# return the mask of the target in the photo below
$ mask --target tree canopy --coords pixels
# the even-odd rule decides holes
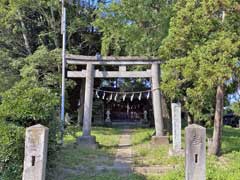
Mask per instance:
[[[169,20],[171,16],[171,12],[172,4],[167,2],[163,0],[159,1],[145,0],[141,0],[136,3],[135,1],[121,0],[123,1],[114,1],[109,5],[108,3],[106,6],[102,5],[97,11],[97,15],[98,17],[94,23],[94,24],[99,30],[103,34],[102,43],[102,54],[107,55],[115,54],[116,55],[143,55],[156,56],[159,47],[163,38],[167,35]]]
[[[228,95],[236,92],[239,88],[240,65],[239,61],[240,51],[240,2],[236,0],[181,0],[177,1],[165,0],[141,0],[137,1],[123,0],[119,1],[91,0],[75,0],[66,2],[67,14],[67,53],[86,55],[94,55],[101,51],[102,55],[137,55],[156,56],[161,58],[163,62],[162,69],[162,83],[161,88],[169,103],[178,101],[183,103],[184,109],[194,121],[211,125],[219,125],[214,127],[214,133],[219,132],[217,136],[221,138],[221,128],[224,104],[230,106],[238,114],[240,100],[231,105],[227,100]],[[41,0],[37,1],[27,0],[0,0],[0,116],[7,120],[26,126],[39,121],[43,121],[49,118],[55,106],[60,106],[61,57],[61,5],[58,0]],[[72,81],[67,81],[67,92],[80,94],[74,89],[77,84]],[[123,85],[124,90],[133,84],[131,80]],[[70,109],[71,99],[67,94],[67,108]],[[136,80],[137,88],[143,83]],[[138,69],[147,67],[133,67]]]

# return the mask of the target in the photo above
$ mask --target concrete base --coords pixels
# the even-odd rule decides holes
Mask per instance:
[[[151,143],[153,145],[169,145],[169,143],[168,136],[152,136]]]
[[[172,156],[184,156],[185,154],[184,150],[182,149],[178,151],[174,150],[171,148],[169,150],[169,155]]]
[[[98,148],[98,143],[96,141],[96,137],[94,136],[81,136],[77,138],[77,144],[82,147],[87,148],[94,149]]]
[[[105,126],[110,127],[112,126],[112,122],[110,121],[105,121],[104,124]]]
[[[141,127],[145,128],[149,128],[150,127],[150,123],[143,123],[142,122]]]

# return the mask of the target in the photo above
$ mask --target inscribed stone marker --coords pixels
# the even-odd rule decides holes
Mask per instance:
[[[47,154],[48,136],[48,132],[49,132],[48,128],[39,124],[38,125],[32,126],[26,129],[25,144],[25,150],[24,167],[22,180],[45,180],[45,175],[47,158]]]
[[[192,124],[185,128],[185,140],[186,144],[185,155],[185,180],[205,180],[206,178],[206,130],[205,128],[195,124]]]
[[[177,153],[181,151],[181,104],[179,103],[173,103],[171,104],[172,114],[172,126],[173,142],[173,152]]]

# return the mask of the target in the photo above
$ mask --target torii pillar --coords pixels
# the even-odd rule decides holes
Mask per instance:
[[[160,86],[160,65],[158,64],[152,64],[152,70],[151,68],[152,76],[152,92],[153,110],[154,114],[155,132],[155,136],[152,137],[152,143],[157,145],[160,144],[167,144],[169,143],[168,138],[167,136],[164,136],[164,132],[163,121],[161,97]]]
[[[97,148],[96,137],[91,135],[92,114],[93,95],[94,77],[94,65],[89,63],[88,65],[87,63],[86,74],[85,93],[84,108],[83,127],[83,132],[82,136],[77,139],[77,143],[82,146],[92,148]]]

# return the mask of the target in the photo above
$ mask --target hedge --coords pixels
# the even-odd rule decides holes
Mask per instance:
[[[0,120],[0,179],[3,180],[20,180],[22,172],[24,155],[24,128],[8,123],[4,122],[5,121]]]

